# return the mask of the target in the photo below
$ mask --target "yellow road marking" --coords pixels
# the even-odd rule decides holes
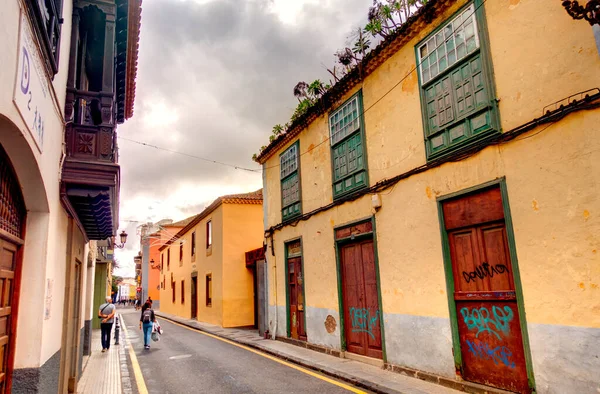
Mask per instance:
[[[285,361],[252,348],[218,336],[180,324],[167,318],[161,317],[173,324],[218,340],[248,351],[256,354],[296,370],[347,390],[356,394],[367,394],[366,392],[348,385],[329,378],[314,372],[307,369]]]
[[[148,391],[136,356],[130,341],[128,341],[129,345],[129,353],[138,390],[139,394],[148,394]],[[121,325],[126,336],[128,336],[126,325],[123,319],[122,314],[120,319]]]

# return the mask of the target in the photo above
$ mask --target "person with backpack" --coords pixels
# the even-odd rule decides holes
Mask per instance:
[[[101,332],[102,352],[106,352],[110,347],[111,332],[113,323],[113,319],[115,314],[116,308],[112,303],[112,298],[108,296],[105,299],[106,302],[99,307],[98,316],[101,320]]]
[[[151,335],[153,328],[153,324],[156,320],[154,312],[151,307],[150,303],[146,302],[142,308],[142,314],[141,312],[140,322],[139,326],[141,331],[143,328],[144,340],[144,348],[149,350],[150,346]]]

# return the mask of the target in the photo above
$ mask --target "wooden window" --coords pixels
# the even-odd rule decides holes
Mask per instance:
[[[196,232],[194,231],[191,236],[191,256],[195,256],[196,248]]]
[[[210,219],[206,224],[206,248],[208,248],[212,246],[212,222]]]
[[[45,54],[44,58],[49,65],[54,75],[58,72],[60,46],[61,26],[63,21],[62,16],[62,0],[34,0],[26,2],[34,19],[34,24],[36,29],[40,34],[43,50]]]
[[[170,248],[168,248],[167,251],[167,270],[171,269],[170,268]]]
[[[362,95],[359,91],[336,110],[330,114],[329,119],[330,137],[332,153],[333,193],[334,199],[363,188],[368,185],[364,137],[364,129],[362,117]]]
[[[160,268],[162,274],[164,267],[164,253],[162,253],[161,256],[161,263]]]
[[[180,241],[179,248],[179,258],[180,266],[182,265],[183,259],[183,241]]]
[[[487,49],[482,47],[482,23],[478,23],[478,19],[484,17],[476,14],[475,8],[472,3],[439,29],[435,31],[417,46],[417,57],[421,87],[421,97],[427,157],[431,159],[452,151],[498,130],[498,117],[491,84],[491,66],[488,61]]]
[[[300,165],[299,156],[299,141],[298,140],[280,155],[280,173],[281,185],[282,207],[282,221],[298,216],[302,213],[301,204],[301,194],[299,170]]]
[[[207,274],[206,277],[206,306],[208,307],[212,306],[212,274]]]
[[[185,282],[183,279],[181,282],[181,303],[184,304],[185,300]]]

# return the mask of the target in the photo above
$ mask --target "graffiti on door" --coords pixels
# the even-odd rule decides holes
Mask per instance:
[[[512,310],[509,306],[505,306],[502,308],[494,306],[493,305],[491,313],[487,307],[475,308],[469,311],[469,307],[463,307],[460,311],[465,323],[469,330],[476,329],[478,330],[474,337],[478,337],[480,333],[487,332],[494,335],[500,340],[501,340],[500,332],[507,336],[510,330],[509,323],[513,320],[514,314]]]
[[[368,334],[372,339],[375,339],[372,329],[376,327],[379,320],[379,310],[376,310],[374,314],[370,313],[369,309],[365,308],[358,308],[350,307],[349,310],[349,314],[351,321],[351,326],[352,332],[358,333],[359,332],[364,332]]]
[[[477,340],[471,342],[470,340],[466,340],[466,343],[469,347],[468,351],[472,353],[476,357],[483,360],[493,360],[496,365],[499,365],[500,362],[505,365],[511,368],[515,368],[516,364],[509,359],[512,357],[512,352],[505,346],[498,346],[492,349],[487,343]]]
[[[506,265],[502,264],[491,265],[487,262],[483,262],[483,263],[476,267],[474,271],[467,272],[463,270],[462,275],[467,284],[478,279],[484,280],[482,279],[486,277],[492,278],[496,275],[507,273],[508,269]]]

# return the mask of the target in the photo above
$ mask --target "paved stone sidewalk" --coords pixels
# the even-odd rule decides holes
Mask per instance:
[[[78,393],[93,394],[122,394],[119,352],[119,345],[114,345],[114,327],[111,337],[111,346],[107,352],[102,353],[101,336],[101,332],[99,328],[92,331],[92,340],[91,353],[78,384]]]
[[[461,392],[440,385],[409,377],[356,361],[332,356],[279,341],[265,339],[258,335],[257,331],[249,330],[224,328],[190,319],[186,319],[158,311],[154,311],[157,315],[190,327],[255,348],[283,359],[288,360],[305,367],[316,370],[325,374],[377,393],[434,394],[456,394]]]
[[[137,393],[134,380],[130,374],[127,361],[127,354],[129,341],[121,326],[119,337],[119,345],[115,345],[116,324],[113,324],[110,349],[106,352],[102,353],[101,337],[101,332],[99,328],[92,331],[92,347],[90,356],[86,356],[87,362],[84,358],[84,368],[83,373],[78,383],[78,393],[85,394],[133,394]],[[132,313],[129,311],[121,309],[117,315],[118,321],[124,322],[120,313]]]

